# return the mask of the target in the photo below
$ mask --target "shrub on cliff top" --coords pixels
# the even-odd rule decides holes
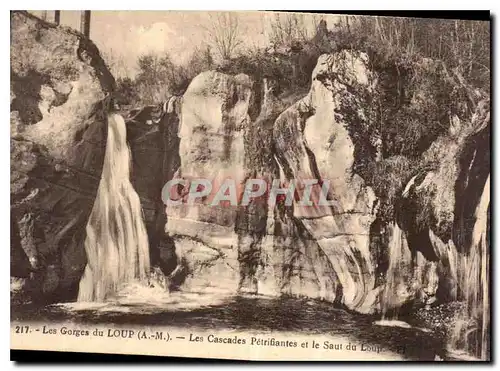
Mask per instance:
[[[323,43],[324,52],[334,53],[343,50],[368,53],[370,69],[377,77],[376,92],[360,99],[366,103],[363,107],[365,120],[360,120],[356,117],[358,109],[347,103],[338,108],[343,116],[352,118],[346,121],[355,146],[355,158],[354,171],[363,177],[381,199],[380,216],[384,219],[392,218],[394,197],[401,191],[407,181],[425,165],[422,156],[440,136],[447,136],[451,121],[457,118],[462,122],[470,121],[475,108],[469,96],[471,89],[483,90],[482,96],[489,93],[489,22],[367,17],[344,17],[327,35],[328,43]],[[382,159],[376,162],[370,138],[375,135],[381,138]],[[355,87],[357,97],[366,93],[362,87]]]
[[[328,35],[332,53],[345,49],[366,52],[370,59],[370,68],[378,77],[378,94],[371,108],[377,110],[375,127],[381,132],[384,158],[399,154],[418,158],[436,138],[445,132],[449,126],[450,118],[455,114],[462,119],[471,116],[464,104],[467,100],[466,93],[450,75],[455,71],[470,85],[485,90],[489,90],[489,53],[485,53],[489,48],[489,22],[456,21],[410,18],[344,17]]]

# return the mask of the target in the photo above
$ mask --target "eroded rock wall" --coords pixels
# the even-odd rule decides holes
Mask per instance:
[[[180,196],[184,202],[180,205],[166,208],[168,219],[165,230],[175,242],[176,255],[186,264],[186,268],[190,273],[184,286],[192,288],[200,288],[237,292],[239,282],[238,241],[235,226],[238,207],[225,200],[215,206],[209,205],[226,179],[232,179],[239,196],[242,190],[241,185],[245,176],[244,161],[244,136],[245,128],[249,123],[248,111],[250,102],[252,84],[247,75],[231,76],[209,70],[197,76],[191,83],[183,97],[178,134],[180,165],[174,177],[183,179],[187,182]],[[206,179],[212,186],[212,190],[205,197],[194,200],[190,205],[185,194],[191,187],[191,182],[197,179]],[[193,191],[205,189],[201,186],[194,186]]]
[[[190,256],[198,249],[205,260],[213,261],[224,260],[227,267],[216,271],[218,275],[227,275],[232,284],[225,288],[235,291],[276,295],[285,294],[305,296],[341,302],[352,309],[368,311],[376,297],[374,290],[374,263],[369,251],[369,230],[375,214],[374,204],[376,199],[372,191],[352,169],[354,160],[352,139],[336,112],[339,100],[350,94],[344,81],[335,78],[337,70],[355,62],[357,67],[353,74],[343,74],[344,78],[354,79],[370,88],[371,82],[365,59],[345,54],[321,57],[314,72],[311,90],[307,96],[288,108],[279,105],[266,90],[265,84],[260,113],[254,121],[249,120],[248,111],[254,92],[248,78],[240,75],[234,77],[212,72],[203,73],[194,79],[183,98],[180,134],[180,166],[178,177],[205,177],[214,181],[215,190],[225,177],[235,177],[240,193],[246,178],[264,179],[270,187],[274,179],[284,185],[293,180],[315,179],[329,182],[328,197],[334,200],[331,206],[299,207],[296,202],[290,206],[279,204],[271,207],[268,201],[268,193],[244,207],[197,205],[185,205],[166,208],[168,219],[166,229],[176,242],[176,250],[183,249],[182,257]],[[204,264],[190,257],[192,268]]]
[[[20,236],[13,236],[12,244],[21,239],[21,245],[30,262],[31,280],[34,297],[48,301],[71,300],[77,295],[79,281],[86,263],[86,258],[83,246],[86,224],[95,199],[103,163],[107,132],[107,114],[110,102],[106,97],[113,91],[115,83],[93,43],[77,32],[47,23],[25,12],[11,12],[11,212],[13,223],[17,225]],[[12,274],[17,275],[24,269],[12,269]]]
[[[375,264],[370,253],[370,226],[376,215],[375,204],[376,198],[372,189],[364,184],[363,179],[353,171],[354,157],[354,143],[347,129],[350,123],[347,118],[338,113],[342,101],[349,100],[354,105],[353,110],[359,110],[361,118],[366,104],[350,91],[350,85],[362,85],[368,91],[372,90],[373,83],[366,55],[355,55],[345,52],[332,55],[321,55],[313,74],[312,85],[309,94],[287,110],[277,119],[274,131],[275,140],[287,180],[300,179],[315,179],[324,184],[328,184],[328,198],[331,202],[329,206],[294,207],[294,218],[307,230],[309,235],[319,247],[335,271],[342,289],[341,302],[350,308],[362,311],[370,311],[376,299],[374,274]],[[335,293],[329,292],[326,297],[331,299],[336,297]]]
[[[207,72],[195,78],[182,100],[179,135],[180,166],[175,177],[204,177],[213,181],[214,193],[226,177],[236,178],[239,202],[245,179],[264,179],[269,186],[276,180],[281,187],[312,180],[316,181],[311,198],[317,203],[319,191],[324,189],[329,205],[304,206],[299,201],[305,189],[298,187],[291,205],[269,205],[269,191],[245,206],[211,206],[207,204],[187,205],[185,196],[190,183],[184,188],[184,205],[165,209],[168,216],[166,231],[173,238],[177,255],[184,259],[191,282],[205,286],[209,275],[220,277],[211,285],[224,291],[271,295],[292,295],[323,299],[363,313],[392,311],[406,304],[431,304],[442,297],[440,291],[454,290],[452,282],[456,273],[450,266],[449,257],[458,255],[450,234],[452,223],[464,222],[462,201],[459,196],[477,152],[476,147],[487,139],[484,109],[461,121],[476,120],[476,124],[464,123],[461,130],[457,117],[451,119],[449,132],[441,136],[423,155],[416,176],[401,181],[401,189],[390,191],[397,194],[392,221],[381,221],[379,214],[380,199],[356,169],[360,154],[366,154],[375,163],[382,160],[382,137],[374,130],[372,98],[378,94],[377,76],[370,68],[370,62],[366,54],[343,51],[335,54],[320,56],[313,73],[310,91],[302,98],[288,106],[271,92],[265,81],[256,85],[246,77]],[[259,105],[258,115],[248,115],[256,101]],[[484,146],[478,157],[483,163],[488,149]],[[472,180],[479,184],[488,174],[481,170],[480,179]],[[447,261],[443,263],[443,248],[447,251]]]

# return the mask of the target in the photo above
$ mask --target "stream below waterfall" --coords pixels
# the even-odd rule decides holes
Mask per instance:
[[[28,305],[16,306],[12,311],[13,321],[27,321],[56,324],[125,326],[129,328],[135,326],[147,326],[175,328],[183,332],[213,331],[214,333],[226,331],[239,331],[251,334],[266,334],[278,337],[286,337],[291,333],[296,336],[314,335],[328,338],[334,341],[339,339],[348,340],[355,343],[383,350],[384,354],[380,356],[387,360],[444,360],[457,359],[446,351],[446,341],[418,323],[409,324],[402,321],[385,321],[380,324],[379,317],[358,314],[334,307],[331,303],[314,300],[286,297],[276,298],[253,296],[235,296],[222,293],[168,292],[158,289],[134,285],[126,294],[111,301],[102,303],[89,303],[81,302],[56,304],[40,308]]]

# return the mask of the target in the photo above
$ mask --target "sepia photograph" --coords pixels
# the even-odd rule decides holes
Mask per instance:
[[[491,21],[488,10],[467,18],[409,15],[381,15],[275,11],[96,11],[10,11],[10,350],[51,351],[253,361],[491,361],[490,149]]]

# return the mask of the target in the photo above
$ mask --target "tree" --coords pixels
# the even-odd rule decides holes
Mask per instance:
[[[184,93],[192,79],[201,72],[213,68],[213,61],[209,47],[201,47],[194,50],[189,59],[185,64],[181,65],[174,63],[168,54],[160,55],[151,53],[140,56],[137,61],[138,68],[138,72],[133,82],[134,94],[129,89],[130,81],[126,80],[123,81],[124,85],[122,88],[124,96],[131,97],[135,96],[139,100],[141,104],[157,104],[163,102],[172,95],[180,95]]]
[[[229,12],[210,14],[210,26],[205,28],[208,33],[210,39],[222,60],[229,60],[234,56],[235,52],[242,42],[241,37],[241,31],[238,17],[235,13]]]
[[[205,63],[206,63],[208,68],[206,69],[212,69],[214,63],[212,55],[210,46],[208,45],[207,45],[204,51],[204,57]]]
[[[393,17],[350,17],[350,23],[345,22],[339,22],[336,32],[336,43],[362,50],[369,48],[379,51],[387,57],[394,56],[404,56],[409,60],[416,55],[437,60],[442,60],[450,70],[455,68],[470,82],[485,89],[489,89],[490,75],[490,23],[483,21],[474,21]],[[358,42],[363,40],[364,46]]]
[[[135,87],[134,81],[128,77],[121,78],[121,77],[117,79],[117,87],[116,91],[117,95],[117,102],[121,105],[134,105],[139,99],[136,92]]]
[[[125,57],[121,51],[112,47],[102,50],[101,49],[101,54],[107,65],[110,71],[115,78],[125,78],[131,75],[129,66],[127,64]]]
[[[321,18],[316,15],[308,15],[293,13],[276,13],[271,21],[270,28],[271,28],[270,39],[271,44],[275,46],[291,46],[296,43],[303,43],[310,40],[313,36],[321,20]]]
[[[135,80],[138,94],[141,99],[143,104],[156,104],[165,100],[172,94],[172,79],[176,74],[175,67],[168,55],[161,56],[154,54],[147,54],[139,57],[137,62],[139,70]]]

